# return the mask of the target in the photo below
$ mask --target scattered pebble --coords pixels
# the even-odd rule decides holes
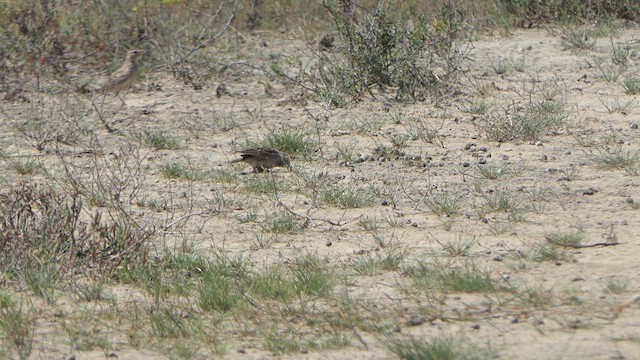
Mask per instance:
[[[476,324],[478,323],[474,324],[470,327],[475,330],[479,330],[481,326],[479,325],[481,324]]]
[[[412,315],[406,322],[407,325],[412,326],[416,326],[424,324],[425,320],[424,316]]]
[[[328,240],[325,242],[325,246],[329,247],[333,245],[332,244],[331,240]]]
[[[632,123],[629,125],[631,129],[638,129],[638,124],[636,123]]]

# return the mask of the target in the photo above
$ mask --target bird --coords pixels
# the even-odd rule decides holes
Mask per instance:
[[[138,59],[144,52],[143,50],[131,50],[127,52],[125,60],[119,69],[112,73],[108,81],[102,86],[101,91],[104,92],[113,92],[118,98],[120,92],[129,88],[133,84],[137,77],[140,65],[137,61]],[[121,97],[120,100],[124,103]]]
[[[239,152],[241,157],[240,159],[232,160],[231,163],[240,162],[244,162],[252,166],[254,173],[260,173],[268,169],[275,167],[290,167],[290,160],[288,156],[278,150],[270,148],[252,148],[250,149],[246,149]]]

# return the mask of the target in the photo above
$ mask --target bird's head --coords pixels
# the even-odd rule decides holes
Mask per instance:
[[[143,54],[144,54],[144,50],[137,49],[135,50],[131,50],[127,52],[127,58],[131,60],[131,61],[135,61],[138,58]]]

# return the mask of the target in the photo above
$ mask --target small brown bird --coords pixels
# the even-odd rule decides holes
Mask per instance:
[[[241,158],[231,161],[232,163],[239,162],[245,162],[252,166],[253,172],[258,173],[262,172],[265,170],[275,167],[279,167],[290,166],[290,159],[284,154],[276,149],[266,148],[254,148],[240,151]]]
[[[145,52],[142,50],[132,50],[127,52],[124,62],[120,68],[113,73],[111,75],[108,81],[102,86],[101,91],[104,92],[113,92],[118,98],[120,92],[129,88],[133,84],[137,77],[140,65],[136,60]],[[125,102],[120,98],[123,103]]]

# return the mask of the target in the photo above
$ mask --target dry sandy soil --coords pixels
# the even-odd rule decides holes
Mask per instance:
[[[306,317],[284,319],[278,324],[267,324],[230,314],[217,336],[227,350],[215,356],[204,347],[193,354],[194,358],[396,359],[382,340],[389,335],[456,339],[479,357],[507,359],[640,359],[640,174],[640,96],[625,94],[621,81],[640,74],[640,58],[633,51],[618,81],[607,81],[595,63],[610,61],[613,49],[609,38],[598,38],[591,50],[564,50],[559,36],[544,30],[526,30],[503,36],[477,38],[456,94],[443,99],[412,103],[395,102],[391,91],[345,108],[327,109],[312,101],[291,102],[293,92],[259,69],[271,58],[294,54],[306,45],[297,41],[247,37],[254,57],[245,61],[256,69],[236,64],[224,72],[217,81],[226,83],[227,93],[217,98],[214,84],[197,91],[162,74],[147,71],[134,88],[123,96],[127,105],[122,109],[118,99],[107,98],[103,110],[120,134],[107,132],[92,111],[79,121],[105,151],[107,163],[127,154],[119,146],[134,142],[129,134],[145,131],[162,131],[180,141],[180,150],[155,150],[145,145],[138,149],[142,163],[138,192],[121,200],[142,225],[162,229],[154,241],[171,250],[188,241],[200,254],[239,256],[256,268],[276,263],[286,264],[301,254],[314,254],[330,263],[342,279],[333,291],[336,298],[347,293],[371,323],[379,322],[380,331],[371,326],[348,330],[315,330]],[[11,291],[44,309],[35,329],[33,358],[63,358],[74,353],[77,359],[103,358],[108,353],[122,359],[169,358],[172,347],[152,342],[131,345],[115,319],[74,323],[107,334],[110,349],[72,347],[56,312],[93,307],[98,311],[107,305],[79,303],[59,290],[55,306],[14,287]],[[35,149],[34,141],[15,129],[37,111],[43,116],[66,107],[61,97],[30,94],[27,102],[3,103],[0,135],[7,164],[18,159],[34,159],[43,171],[23,176],[10,169],[1,174],[5,190],[22,178],[36,182],[50,182],[60,174],[60,155]],[[493,112],[514,104],[527,105],[531,94],[564,101],[564,125],[546,132],[537,140],[490,141],[481,123],[483,116],[468,111],[482,103],[493,104]],[[305,131],[318,148],[312,156],[293,158],[293,169],[279,168],[270,173],[239,175],[250,170],[242,165],[229,163],[248,142],[260,142],[267,134],[293,128]],[[403,269],[422,261],[447,266],[471,266],[488,272],[497,290],[486,292],[431,291],[414,287]],[[341,332],[351,343],[342,348],[273,354],[265,345],[264,334],[249,329],[272,329],[277,336],[305,338]],[[333,186],[370,198],[372,202],[358,209],[314,201],[308,179],[316,176],[320,191]],[[403,252],[402,264],[394,269],[359,273],[353,270],[364,257],[375,259],[391,249]],[[549,247],[548,238],[561,234],[578,234],[583,245],[619,241],[618,246],[554,247],[560,253],[546,259],[539,252]],[[72,145],[61,145],[61,152],[79,169],[88,169],[92,158],[87,150],[96,144],[80,138]],[[264,229],[268,218],[291,211],[306,228],[277,235]],[[139,288],[113,284],[109,290],[119,307],[150,298]],[[167,179],[161,166],[175,162],[189,164],[206,176],[197,180]],[[621,29],[613,40],[617,46],[640,50],[640,29]],[[449,198],[460,203],[455,215],[437,215],[430,207],[430,201]],[[612,154],[636,156],[627,168],[606,168],[602,160]],[[400,156],[381,156],[376,147],[393,148],[392,140],[407,137]],[[319,302],[308,310],[320,319],[331,302]],[[277,192],[254,190],[272,180],[281,185]],[[472,247],[454,257],[450,249],[467,241]],[[366,231],[366,221],[375,222],[377,231]],[[88,104],[88,99],[72,97],[75,104]],[[351,161],[344,161],[344,153],[351,152]],[[434,134],[430,142],[419,135]],[[508,202],[504,210],[494,203]]]

